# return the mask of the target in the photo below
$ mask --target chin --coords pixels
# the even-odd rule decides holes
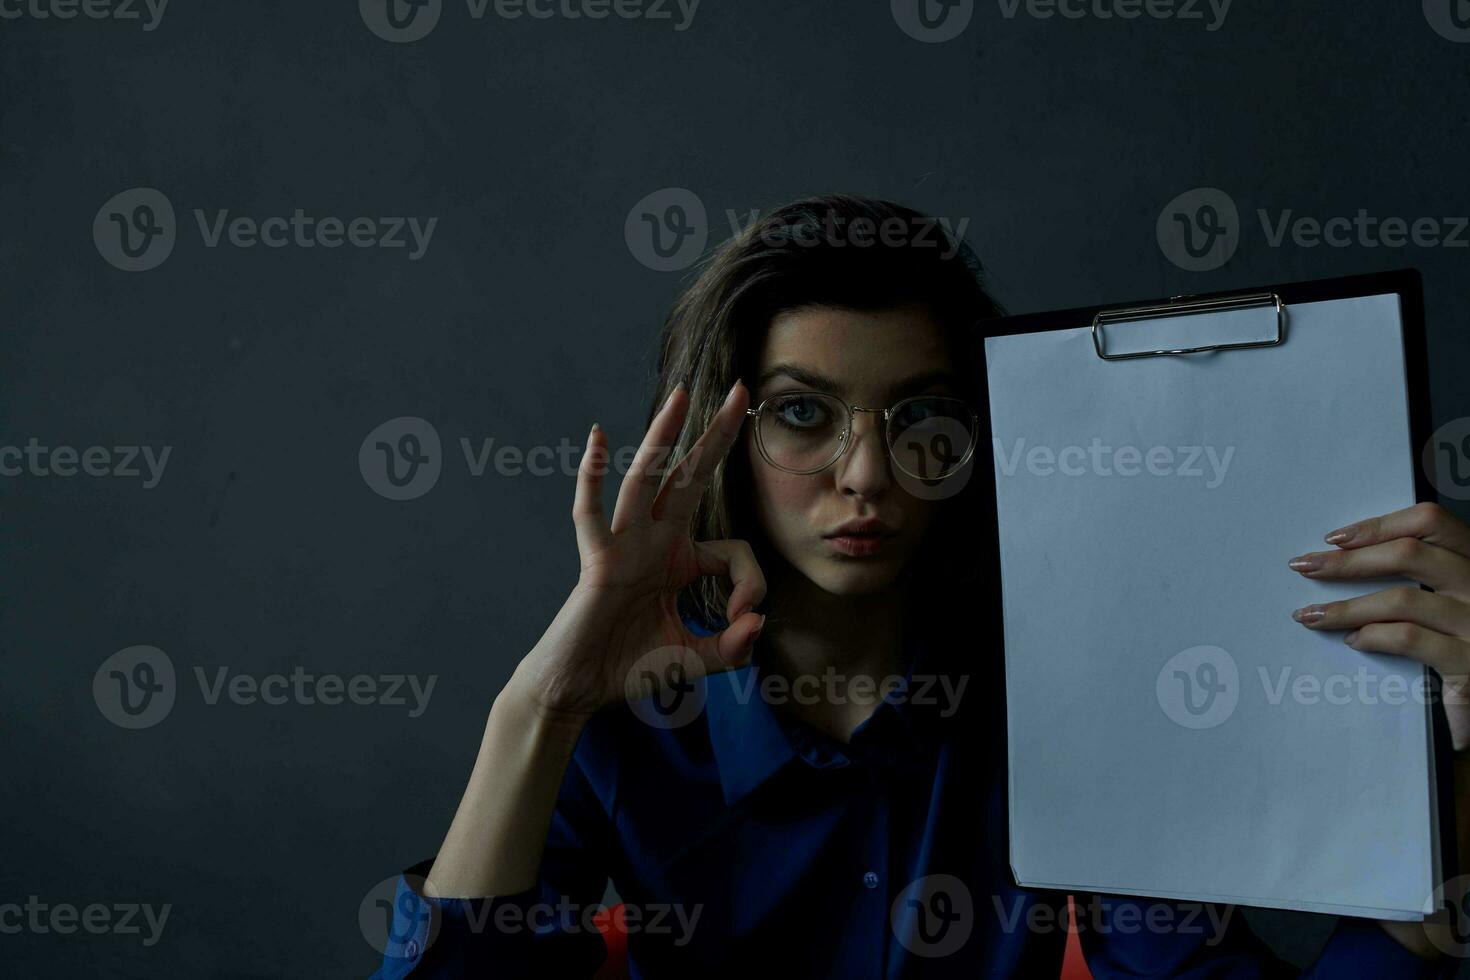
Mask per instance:
[[[890,588],[898,578],[902,564],[896,561],[878,561],[867,559],[822,558],[813,563],[819,567],[809,567],[802,569],[808,578],[824,590],[834,595],[863,595],[883,592]]]

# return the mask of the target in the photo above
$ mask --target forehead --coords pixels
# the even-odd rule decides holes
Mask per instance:
[[[858,391],[883,390],[896,381],[935,371],[953,371],[955,366],[943,332],[925,308],[915,306],[875,311],[862,311],[823,307],[807,307],[785,312],[773,319],[761,353],[758,378],[778,365],[793,364],[808,368],[839,382],[850,396]]]

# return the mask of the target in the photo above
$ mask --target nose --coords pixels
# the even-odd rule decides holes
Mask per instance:
[[[842,454],[834,466],[838,489],[846,496],[873,498],[882,493],[891,481],[882,413],[859,411],[853,413],[852,429]]]

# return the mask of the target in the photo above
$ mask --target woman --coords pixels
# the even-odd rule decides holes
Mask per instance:
[[[494,702],[469,784],[437,858],[404,872],[381,976],[592,976],[604,959],[604,942],[590,920],[611,877],[628,911],[629,961],[636,975],[932,976],[1057,976],[1064,952],[1066,895],[1014,887],[1007,864],[1003,710],[995,612],[975,606],[996,587],[978,572],[992,550],[969,464],[980,438],[976,320],[998,315],[972,253],[918,213],[886,202],[833,196],[795,203],[766,216],[721,248],[671,313],[663,333],[657,407],[610,516],[602,505],[607,439],[594,424],[578,475],[573,512],[582,574],[563,607]],[[1456,675],[1470,664],[1470,529],[1432,506],[1368,520],[1319,561],[1293,564],[1310,577],[1404,574],[1437,587],[1437,594],[1390,592],[1296,613],[1307,629],[1354,630],[1353,647],[1410,655]],[[1082,942],[1093,976],[1254,976],[1283,967],[1227,907],[1079,896]],[[1311,975],[1436,976],[1435,951],[1420,926],[1342,919]]]

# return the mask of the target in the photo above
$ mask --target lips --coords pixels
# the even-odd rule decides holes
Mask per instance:
[[[870,535],[856,536],[845,536],[839,535],[827,539],[839,552],[856,557],[865,557],[877,555],[883,550],[888,540],[887,536]]]
[[[841,553],[855,557],[867,557],[877,555],[884,549],[886,541],[896,533],[892,527],[876,519],[871,518],[847,522],[823,536]]]
[[[874,517],[867,519],[848,521],[823,536],[829,538],[877,538],[890,537],[896,533],[892,527]]]

